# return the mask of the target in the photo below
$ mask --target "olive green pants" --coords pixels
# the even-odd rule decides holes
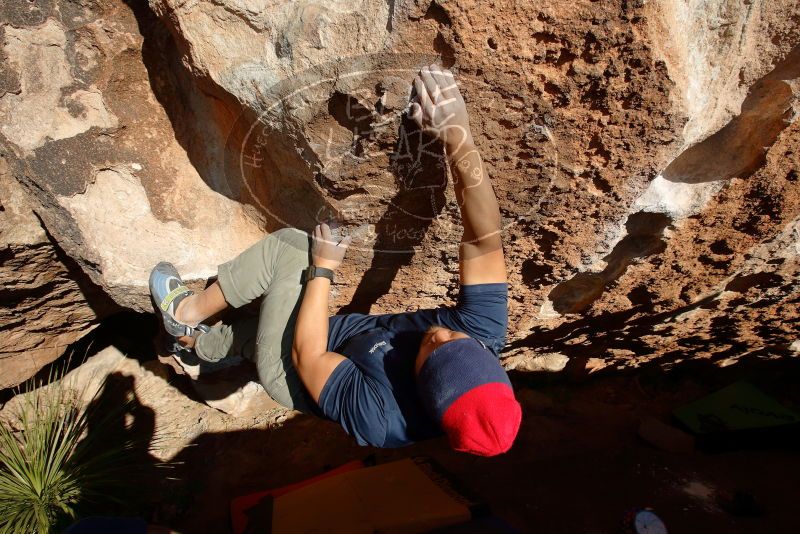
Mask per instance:
[[[287,228],[272,233],[240,254],[234,259],[219,266],[218,281],[226,301],[231,306],[237,308],[263,297],[258,316],[244,319],[229,325],[217,325],[197,339],[195,349],[204,359],[217,360],[233,354],[255,361],[260,382],[271,397],[285,407],[309,412],[309,399],[293,365],[291,352],[296,319],[300,304],[303,287],[302,280],[303,271],[310,265],[309,234],[295,229]]]

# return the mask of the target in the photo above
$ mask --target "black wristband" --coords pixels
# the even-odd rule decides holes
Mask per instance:
[[[307,282],[317,277],[324,277],[329,279],[333,284],[334,278],[334,272],[330,269],[315,266],[311,265],[310,267],[306,269],[304,281]]]

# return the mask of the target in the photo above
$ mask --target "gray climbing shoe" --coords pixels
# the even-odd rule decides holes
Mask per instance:
[[[209,329],[204,325],[193,326],[177,321],[174,316],[179,303],[194,292],[184,286],[177,271],[173,265],[167,262],[159,262],[151,272],[149,280],[149,289],[155,305],[162,315],[167,333],[175,337],[186,336],[191,336],[198,332],[204,332]]]

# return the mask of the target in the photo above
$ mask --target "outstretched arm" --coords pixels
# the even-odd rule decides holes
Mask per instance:
[[[318,403],[320,394],[331,374],[339,363],[345,359],[342,355],[327,351],[329,314],[328,305],[330,286],[330,279],[323,277],[316,277],[306,283],[305,291],[296,322],[292,350],[292,359],[299,376],[314,400]],[[313,265],[334,270],[338,268],[350,243],[350,236],[340,241],[332,237],[330,229],[325,223],[316,227],[313,233],[312,248]]]
[[[481,156],[474,145],[465,104],[452,73],[435,65],[422,69],[414,81],[415,94],[410,105],[410,115],[420,127],[442,141],[453,177],[455,194],[459,204],[464,231],[460,248],[460,280],[463,285],[502,282],[507,281],[501,238],[501,219],[498,204],[491,184],[485,172]]]

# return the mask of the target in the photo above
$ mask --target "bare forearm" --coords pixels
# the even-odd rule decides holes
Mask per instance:
[[[500,249],[502,245],[500,236],[501,218],[498,203],[490,181],[485,171],[481,157],[471,140],[447,154],[453,176],[456,197],[459,204],[464,231],[462,239],[462,251],[468,257],[474,254],[483,254]]]
[[[319,357],[327,351],[329,311],[328,307],[330,280],[324,277],[317,277],[307,283],[303,299],[296,322],[292,353],[295,366],[301,368],[309,359]]]
[[[461,243],[459,269],[461,283],[465,285],[507,282],[507,277],[500,233],[501,219],[498,203],[479,154],[473,142],[466,105],[451,72],[436,65],[422,68],[414,81],[414,96],[409,107],[410,116],[423,130],[431,133],[443,142],[453,176],[454,189],[459,206],[464,230]]]
[[[312,398],[317,402],[330,376],[338,365],[345,359],[342,355],[327,351],[329,315],[328,306],[331,281],[324,270],[334,271],[338,268],[351,241],[350,236],[340,240],[334,238],[327,224],[322,223],[316,226],[313,231],[311,251],[313,272],[306,271],[306,277],[313,276],[306,283],[305,290],[296,321],[292,350],[292,359],[299,376]]]

